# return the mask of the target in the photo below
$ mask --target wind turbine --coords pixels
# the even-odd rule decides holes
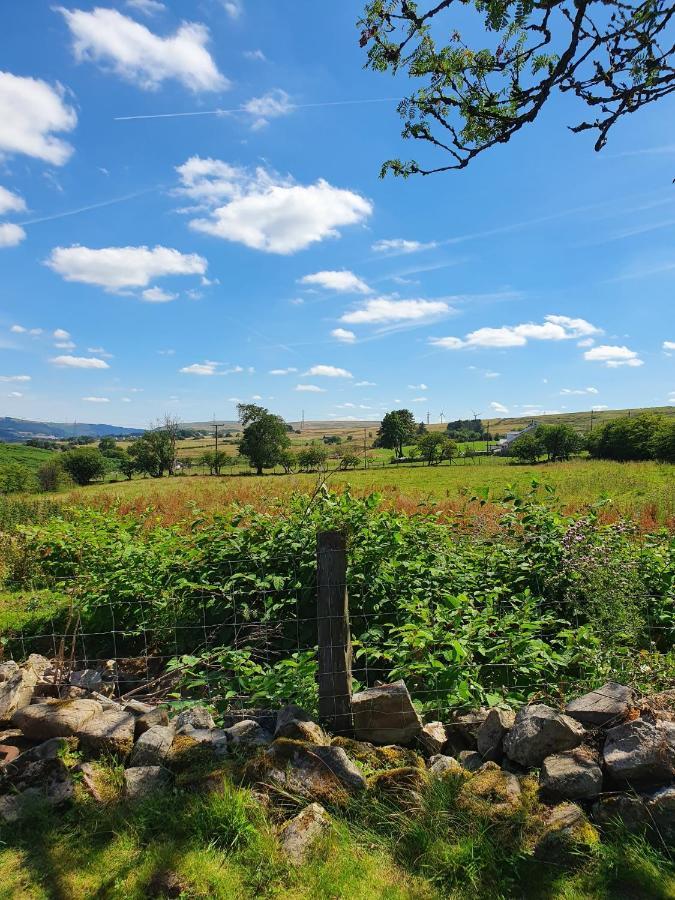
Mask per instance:
[[[442,426],[444,419],[444,411],[441,411],[440,414],[440,423]]]

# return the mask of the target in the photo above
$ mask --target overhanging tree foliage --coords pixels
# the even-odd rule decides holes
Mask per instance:
[[[368,47],[367,67],[377,71],[405,72],[421,86],[398,105],[404,122],[403,137],[422,141],[450,156],[445,164],[427,167],[415,161],[387,160],[381,171],[405,176],[465,168],[472,159],[490,147],[508,142],[523,126],[533,122],[555,92],[574,94],[588,109],[589,116],[570,128],[574,132],[593,130],[596,134],[595,150],[602,149],[614,124],[622,117],[675,92],[673,16],[675,8],[670,0],[473,0],[441,0],[428,7],[412,0],[369,0],[360,23],[362,47]],[[484,47],[465,40],[457,29],[459,22],[485,34]],[[467,23],[469,7],[479,21]]]

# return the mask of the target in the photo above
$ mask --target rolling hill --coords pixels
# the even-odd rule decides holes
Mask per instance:
[[[8,417],[0,417],[0,441],[20,443],[32,438],[55,439],[65,439],[78,436],[84,436],[98,438],[108,435],[137,435],[142,433],[144,429],[128,428],[105,424],[75,423],[61,423],[34,421]]]

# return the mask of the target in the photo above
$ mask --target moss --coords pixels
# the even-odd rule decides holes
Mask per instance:
[[[175,737],[168,753],[166,762],[174,770],[180,772],[191,770],[202,771],[215,760],[212,744],[198,741],[189,735],[181,734]]]
[[[362,768],[366,774],[408,767],[424,769],[425,765],[423,758],[415,751],[394,745],[378,746],[344,737],[336,737],[331,741],[331,745],[343,748],[348,756]]]
[[[402,767],[396,769],[392,769],[375,774],[368,779],[368,789],[385,795],[399,805],[406,806],[410,805],[411,800],[415,800],[427,784],[429,780],[428,772],[417,767]]]
[[[474,774],[463,786],[458,795],[458,803],[466,810],[489,818],[511,816],[514,812],[522,810],[522,793],[519,781],[511,774],[503,771],[495,764],[486,764],[483,768]]]

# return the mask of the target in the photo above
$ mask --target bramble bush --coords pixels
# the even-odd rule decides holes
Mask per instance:
[[[226,514],[205,517],[196,508],[190,527],[160,525],[150,509],[141,517],[87,509],[70,509],[67,516],[20,528],[19,545],[6,565],[5,588],[13,592],[46,587],[71,597],[89,657],[156,655],[170,658],[192,696],[216,697],[222,706],[292,700],[312,707],[315,701],[316,644],[316,532],[337,527],[347,532],[349,549],[348,585],[357,685],[404,677],[415,699],[428,711],[539,697],[557,699],[609,677],[651,690],[670,684],[675,676],[675,540],[665,531],[641,536],[627,523],[602,524],[599,504],[577,518],[563,514],[554,492],[535,483],[523,497],[512,490],[501,499],[500,531],[480,538],[428,511],[412,516],[384,509],[377,494],[362,498],[322,490],[311,503],[304,496],[292,500],[283,518],[242,507]]]

